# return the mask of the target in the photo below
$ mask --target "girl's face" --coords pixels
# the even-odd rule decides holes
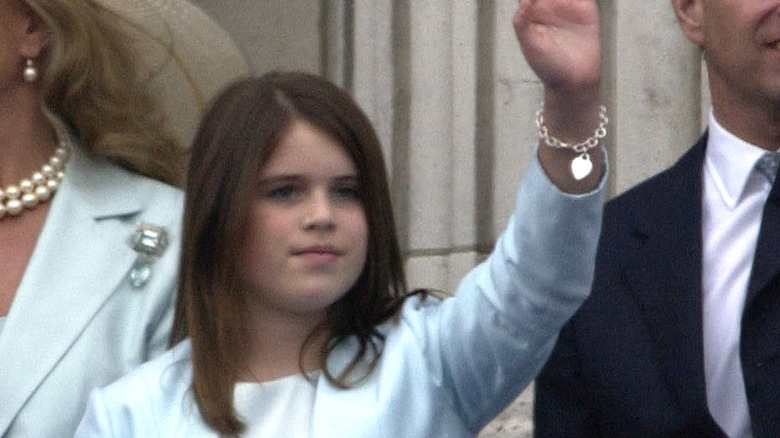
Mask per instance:
[[[299,121],[294,123],[261,170],[255,190],[255,196],[242,254],[240,273],[242,282],[251,289],[260,313],[267,315],[321,318],[328,307],[342,297],[357,280],[363,269],[367,258],[368,225],[360,195],[360,181],[354,163],[339,143],[308,123]]]

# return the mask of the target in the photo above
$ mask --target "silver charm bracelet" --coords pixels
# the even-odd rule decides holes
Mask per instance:
[[[539,138],[549,147],[572,150],[579,155],[572,160],[570,167],[573,177],[578,181],[588,176],[592,170],[593,165],[588,152],[599,144],[600,140],[606,136],[607,132],[606,127],[609,121],[606,112],[606,108],[603,104],[599,108],[599,125],[594,132],[593,136],[582,142],[577,144],[565,143],[550,135],[548,129],[544,124],[543,107],[543,103],[536,113],[535,119],[538,129]]]

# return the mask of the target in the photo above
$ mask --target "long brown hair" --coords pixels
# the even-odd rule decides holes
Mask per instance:
[[[134,26],[122,17],[90,0],[23,0],[45,23],[49,32],[49,44],[42,55],[38,67],[42,74],[38,88],[42,99],[48,107],[74,128],[81,138],[84,149],[93,154],[105,156],[134,171],[173,184],[181,184],[186,154],[183,145],[179,145],[165,129],[161,106],[152,94],[144,76],[149,72],[138,71],[142,64],[132,47],[132,37],[119,26]]]
[[[244,296],[237,282],[238,254],[247,225],[253,193],[252,188],[258,172],[296,120],[306,121],[336,139],[352,159],[358,171],[362,201],[369,227],[368,255],[363,271],[351,289],[328,309],[326,321],[311,336],[323,329],[329,334],[329,341],[320,358],[324,375],[336,386],[346,388],[368,375],[381,355],[383,338],[376,326],[396,315],[407,294],[402,260],[396,233],[384,160],[377,135],[368,119],[348,94],[323,78],[300,72],[273,72],[258,78],[245,79],[230,86],[214,101],[195,138],[188,175],[179,293],[171,342],[176,343],[189,336],[192,342],[194,395],[202,416],[213,429],[226,435],[236,435],[245,428],[234,411],[232,395],[241,364],[240,347],[245,345],[248,296]],[[354,337],[360,345],[350,364],[335,375],[325,366],[327,355],[347,337]],[[357,366],[368,362],[368,369]]]

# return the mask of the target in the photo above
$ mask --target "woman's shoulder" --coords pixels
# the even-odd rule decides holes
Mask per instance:
[[[120,192],[137,191],[149,196],[174,198],[179,199],[183,197],[182,190],[169,184],[131,170],[105,157],[91,154],[79,146],[74,146],[71,156],[66,168],[66,177],[76,183],[90,183],[98,190],[119,190]]]
[[[167,183],[139,173],[130,170],[112,161],[102,157],[95,157],[95,169],[98,174],[102,174],[106,179],[122,185],[125,190],[135,190],[147,193],[151,196],[158,198],[183,199],[183,191],[179,188],[173,186]]]
[[[149,218],[143,220],[157,223],[167,223],[174,217],[176,224],[183,210],[184,196],[182,190],[158,180],[133,172],[103,157],[95,156],[76,146],[67,165],[62,190],[90,205],[95,205],[97,210],[109,216],[113,210],[128,212],[132,209],[143,210]]]

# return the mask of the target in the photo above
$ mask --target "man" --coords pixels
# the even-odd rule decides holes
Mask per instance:
[[[780,438],[780,201],[780,182],[772,183],[778,167],[767,152],[780,149],[780,0],[671,0],[685,36],[702,49],[708,68],[713,107],[708,129],[699,142],[672,167],[611,201],[606,208],[592,296],[564,329],[553,354],[537,382],[535,414],[536,437],[689,437]]]

